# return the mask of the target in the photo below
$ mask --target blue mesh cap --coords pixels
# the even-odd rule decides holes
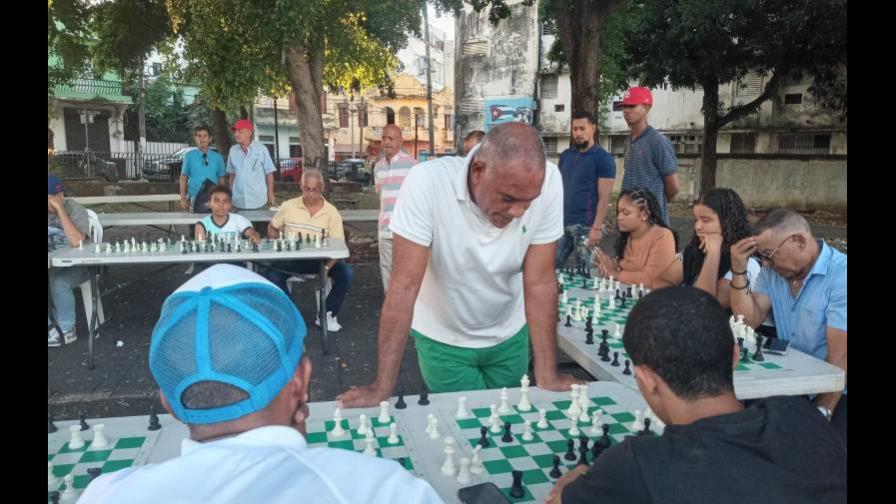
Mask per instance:
[[[293,376],[301,358],[306,328],[303,318],[289,297],[271,282],[246,269],[231,265],[220,264],[207,269],[189,280],[166,299],[152,335],[149,362],[150,370],[177,417],[187,424],[205,424],[229,421],[263,409],[274,399]],[[220,382],[239,388],[248,394],[249,398],[230,405],[206,409],[187,409],[182,402],[182,393],[192,385],[204,381]]]

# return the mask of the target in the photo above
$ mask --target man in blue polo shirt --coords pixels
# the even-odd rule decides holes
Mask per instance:
[[[231,147],[228,158],[226,171],[230,176],[230,185],[233,191],[233,206],[238,209],[247,210],[261,209],[267,206],[275,207],[274,184],[273,174],[276,169],[267,148],[262,144],[252,139],[254,128],[251,121],[242,119],[235,123],[231,129],[235,132],[236,144]]]
[[[794,210],[778,209],[764,216],[754,227],[754,236],[743,239],[731,247],[731,257],[733,278],[731,284],[731,306],[733,313],[745,315],[745,322],[756,329],[767,316],[773,309],[778,337],[790,340],[794,348],[824,360],[847,371],[847,256],[820,240],[815,239],[806,220]],[[830,421],[842,438],[843,444],[847,445],[847,395],[844,391],[820,394],[814,398],[820,412]],[[765,264],[750,293],[750,286],[745,275],[747,258],[756,251]]]
[[[571,253],[575,251],[576,265],[588,259],[581,256],[583,238],[587,236],[588,247],[595,247],[600,240],[609,200],[616,174],[615,163],[611,155],[599,144],[595,143],[596,125],[595,117],[589,112],[581,111],[574,113],[572,121],[572,130],[575,146],[565,150],[560,157],[559,167],[562,177],[564,192],[564,233],[559,242],[555,262],[555,269],[562,268]]]
[[[211,209],[204,205],[205,201],[201,201],[202,205],[197,205],[196,199],[205,181],[209,180],[213,184],[224,184],[226,180],[224,158],[216,151],[210,149],[212,138],[209,128],[203,124],[194,128],[194,133],[197,149],[189,151],[184,157],[180,179],[180,199],[181,208],[186,211],[191,210],[195,213],[210,213]]]

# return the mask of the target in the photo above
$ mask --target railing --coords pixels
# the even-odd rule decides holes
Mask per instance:
[[[129,152],[62,151],[58,151],[53,155],[48,155],[48,171],[56,174],[65,179],[97,178],[112,182],[122,180],[176,181],[180,175],[181,161],[172,157],[171,153],[148,153],[140,154]]]
[[[76,79],[70,82],[57,85],[56,89],[58,93],[70,93],[87,94],[105,96],[123,96],[121,82],[117,81],[110,81],[94,79]]]

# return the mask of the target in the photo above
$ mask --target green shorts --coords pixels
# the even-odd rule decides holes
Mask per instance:
[[[435,341],[412,329],[411,334],[415,339],[419,365],[423,379],[431,392],[437,393],[519,386],[520,378],[528,371],[530,350],[528,325],[524,325],[513,337],[492,347],[480,348],[468,348],[455,346]]]

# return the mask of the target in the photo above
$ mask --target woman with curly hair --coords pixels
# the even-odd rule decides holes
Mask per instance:
[[[681,262],[676,258],[677,236],[665,223],[656,197],[648,189],[636,187],[622,191],[617,202],[617,224],[620,234],[615,245],[615,258],[611,258],[595,248],[595,264],[603,277],[613,276],[623,283],[637,285],[643,283],[649,290],[680,284],[682,279]]]

